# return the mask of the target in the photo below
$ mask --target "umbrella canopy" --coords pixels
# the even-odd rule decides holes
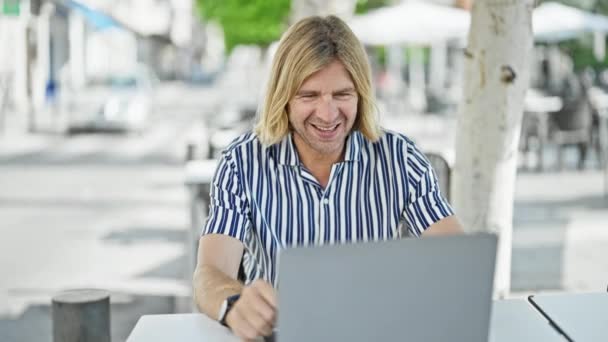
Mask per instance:
[[[470,21],[470,14],[465,10],[418,1],[408,1],[398,5],[380,8],[363,15],[355,16],[348,24],[364,45],[381,45],[404,44],[430,45],[438,41],[443,41],[451,39],[465,39],[467,35]]]
[[[470,23],[470,13],[461,9],[428,3],[417,0],[411,0],[398,5],[380,8],[363,15],[355,16],[348,24],[364,45],[388,45],[399,44],[430,45],[435,42],[453,39],[466,40]],[[536,41],[554,42],[576,38],[583,32],[597,32],[608,33],[608,17],[588,12],[572,7],[552,2],[540,4],[533,12],[533,29]]]
[[[587,32],[608,32],[608,17],[588,12],[572,7],[556,3],[551,2],[542,4],[533,11],[533,28],[536,41],[554,42],[576,38],[582,33]]]

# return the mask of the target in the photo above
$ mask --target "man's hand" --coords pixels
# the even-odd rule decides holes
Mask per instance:
[[[276,292],[272,285],[262,280],[256,280],[250,285],[244,288],[240,296],[226,317],[226,323],[232,330],[235,335],[245,340],[252,340],[264,336],[271,336],[276,319],[277,309],[277,297]]]

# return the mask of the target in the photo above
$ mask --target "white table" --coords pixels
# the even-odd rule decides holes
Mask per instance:
[[[238,338],[231,334],[229,330],[215,321],[202,314],[171,314],[167,315],[146,315],[141,317],[126,342],[166,342],[170,341],[189,342],[241,342]]]
[[[562,99],[558,96],[549,96],[544,94],[540,91],[536,89],[530,88],[526,93],[524,100],[524,110],[532,112],[554,112],[558,111],[563,107],[563,103]]]
[[[506,342],[511,341],[516,342],[524,342],[528,341],[533,342],[538,341],[546,342],[561,341],[565,340],[549,323],[529,302],[523,300],[507,300],[497,301],[493,304],[489,342]]]
[[[226,328],[202,314],[173,314],[169,315],[150,315],[142,316],[126,342],[162,342],[169,341],[192,342],[235,342],[240,341]],[[490,342],[542,342],[565,341],[530,304],[524,300],[504,300],[494,302],[490,328]]]
[[[534,296],[533,300],[540,308],[544,312],[566,333],[573,341],[608,341],[608,293],[588,293],[584,294],[541,295]]]

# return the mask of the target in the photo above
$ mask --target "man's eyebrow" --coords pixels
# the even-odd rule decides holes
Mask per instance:
[[[314,90],[300,90],[295,94],[298,95],[314,95],[319,94],[319,92]]]
[[[305,89],[297,91],[296,95],[298,96],[307,95],[317,95],[321,92],[314,90],[308,90]],[[355,92],[355,88],[353,87],[346,87],[333,91],[332,94],[345,93]]]
[[[352,87],[348,87],[344,88],[337,90],[333,92],[334,94],[337,93],[346,93],[353,92],[356,90]]]

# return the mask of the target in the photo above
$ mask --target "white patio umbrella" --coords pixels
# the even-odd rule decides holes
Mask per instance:
[[[413,0],[393,6],[380,8],[363,15],[355,16],[349,23],[351,28],[364,45],[393,45],[397,44],[430,45],[436,42],[452,39],[465,39],[468,32],[470,17],[469,12],[461,9]]]
[[[551,2],[542,4],[533,11],[533,28],[536,41],[556,42],[575,38],[585,32],[597,32],[604,33],[608,32],[608,17],[588,12],[572,7],[556,3]]]
[[[380,8],[363,15],[356,16],[348,23],[354,32],[365,45],[383,45],[406,44],[429,45],[435,42],[453,39],[466,39],[470,23],[470,13],[461,9],[428,3],[417,0],[410,0],[398,5]],[[537,41],[555,42],[575,38],[585,32],[593,32],[608,33],[608,17],[588,12],[558,3],[548,2],[540,5],[533,12],[533,31]]]

